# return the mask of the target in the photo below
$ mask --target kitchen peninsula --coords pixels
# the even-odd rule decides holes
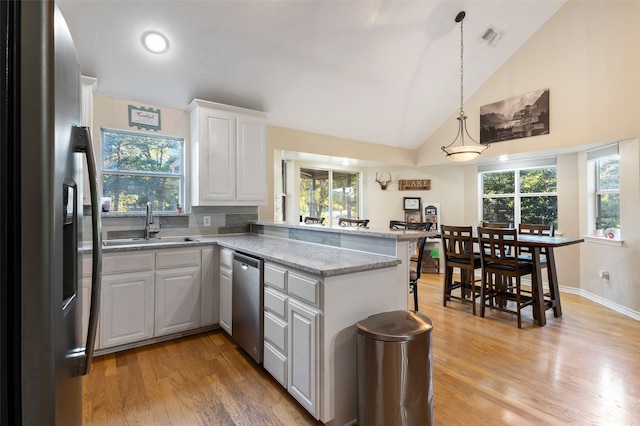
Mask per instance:
[[[202,237],[195,236],[196,241],[184,241],[162,245],[116,245],[104,247],[105,257],[114,256],[112,264],[123,264],[124,259],[154,253],[157,260],[190,259],[179,255],[186,250],[201,250],[200,262],[202,274],[193,269],[189,276],[202,277],[201,287],[193,280],[187,297],[197,309],[192,318],[203,317],[209,303],[217,310],[214,322],[223,327],[224,312],[228,313],[230,304],[223,289],[231,283],[230,277],[233,272],[226,260],[234,250],[264,259],[264,368],[282,384],[314,417],[327,424],[345,425],[355,421],[357,413],[356,323],[374,314],[408,308],[408,265],[416,240],[426,232],[323,227],[255,221],[250,223],[251,233]],[[158,281],[164,272],[156,267],[156,284],[171,285],[172,281]],[[170,307],[156,301],[156,316]],[[195,321],[191,331],[204,331],[204,323]],[[104,309],[100,327],[107,325],[108,310]],[[212,291],[204,291],[209,282],[215,283]],[[193,299],[197,293],[202,298],[199,302]],[[180,264],[180,274],[187,270]],[[115,300],[107,296],[102,300]]]
[[[257,221],[250,221],[251,235],[219,236],[216,241],[220,246],[256,255],[265,259],[264,299],[264,367],[315,417],[327,424],[343,425],[355,422],[357,414],[357,402],[356,323],[374,314],[395,310],[407,309],[409,257],[413,253],[418,238],[428,233],[421,231],[399,231],[384,229],[345,228]]]

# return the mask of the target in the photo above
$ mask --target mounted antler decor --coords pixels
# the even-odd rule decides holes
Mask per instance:
[[[386,172],[384,172],[379,178],[377,172],[376,175],[376,182],[378,182],[379,183],[382,190],[386,190],[388,185],[391,181],[391,177],[390,173]]]

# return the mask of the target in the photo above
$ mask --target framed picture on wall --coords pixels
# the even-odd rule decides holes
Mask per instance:
[[[412,197],[404,197],[403,200],[403,209],[406,211],[410,211],[421,210],[421,200],[420,198]]]
[[[421,210],[416,210],[418,211],[405,211],[405,222],[412,223],[418,223],[422,222],[422,217]]]

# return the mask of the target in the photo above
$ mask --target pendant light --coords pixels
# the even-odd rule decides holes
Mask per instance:
[[[465,17],[465,12],[461,11],[456,15],[455,22],[460,22],[460,111],[457,118],[458,122],[458,133],[453,141],[449,145],[441,147],[442,151],[446,154],[447,158],[453,161],[463,162],[471,160],[479,156],[482,152],[488,148],[489,144],[481,144],[475,141],[469,134],[466,124],[467,117],[464,112],[463,107],[463,76],[464,72],[463,59],[464,50],[463,37],[463,21]]]

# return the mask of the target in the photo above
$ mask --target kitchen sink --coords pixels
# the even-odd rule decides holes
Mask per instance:
[[[157,245],[177,243],[188,242],[198,242],[198,240],[194,238],[190,237],[167,237],[165,238],[161,237],[159,238],[151,239],[137,238],[127,239],[107,240],[103,240],[102,244],[105,247],[121,246],[136,245]]]

